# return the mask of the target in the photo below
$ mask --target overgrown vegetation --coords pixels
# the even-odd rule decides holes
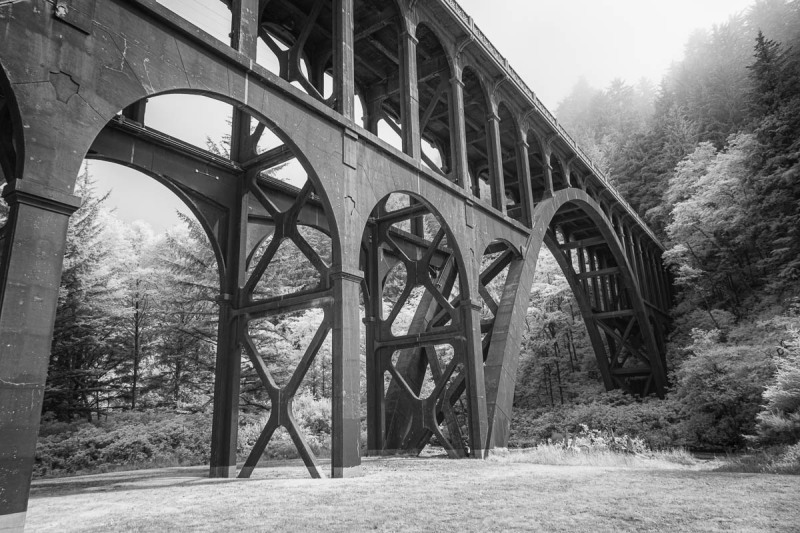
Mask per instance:
[[[707,31],[698,31],[687,44],[684,60],[675,64],[657,88],[643,80],[632,86],[618,79],[601,91],[581,80],[556,112],[560,120],[607,172],[632,205],[656,228],[667,247],[665,257],[680,289],[673,310],[674,327],[668,354],[671,389],[665,401],[630,399],[616,393],[606,394],[587,385],[592,371],[589,350],[579,346],[576,373],[567,357],[558,358],[559,369],[570,368],[568,380],[561,375],[557,395],[550,394],[550,383],[519,376],[512,442],[519,446],[544,443],[555,435],[574,434],[582,424],[639,438],[655,449],[678,446],[696,450],[727,451],[762,450],[741,461],[772,471],[792,471],[792,450],[786,447],[798,442],[798,410],[797,329],[800,325],[800,233],[800,1],[760,0],[745,12]],[[539,347],[525,346],[522,370],[556,365]],[[535,319],[532,330],[547,330],[552,318],[544,314]],[[563,382],[579,383],[578,387],[564,387]],[[556,336],[568,330],[562,326]]]

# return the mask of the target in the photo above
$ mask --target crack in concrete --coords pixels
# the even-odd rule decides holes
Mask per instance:
[[[0,384],[13,387],[21,387],[42,386],[38,383],[33,382],[31,383],[16,383],[7,381],[0,378]]]
[[[352,202],[352,207],[350,211],[350,215],[351,217],[355,211],[356,213],[356,203],[352,196],[348,195],[344,197],[346,198],[344,199],[350,200],[351,204]]]

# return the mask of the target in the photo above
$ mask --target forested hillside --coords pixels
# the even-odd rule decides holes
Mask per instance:
[[[614,184],[657,231],[667,249],[665,258],[680,290],[673,311],[674,325],[668,357],[672,390],[665,402],[647,401],[622,410],[607,407],[630,399],[596,401],[593,410],[584,405],[574,413],[582,421],[598,423],[603,416],[623,416],[614,424],[640,424],[654,443],[709,449],[732,449],[755,443],[796,442],[800,436],[800,366],[798,362],[797,329],[800,325],[800,58],[800,1],[760,0],[742,14],[707,30],[696,32],[686,45],[685,58],[674,65],[656,88],[645,80],[632,85],[618,79],[602,90],[580,81],[557,109],[557,117],[609,175]]]
[[[632,397],[619,392],[605,393],[579,310],[554,259],[543,251],[532,291],[516,389],[512,445],[530,445],[587,428],[639,437],[653,448],[682,446],[700,450],[741,450],[748,446],[790,446],[774,450],[775,461],[794,461],[800,471],[800,275],[800,1],[760,0],[748,11],[713,28],[697,32],[687,44],[685,57],[658,83],[614,81],[606,89],[579,82],[557,110],[558,118],[659,234],[667,250],[665,257],[679,289],[668,357],[671,387],[666,399]],[[218,280],[214,256],[200,226],[192,219],[160,236],[143,224],[122,225],[94,190],[89,171],[80,176],[77,192],[85,201],[71,221],[44,408],[45,418],[37,454],[39,474],[90,469],[102,464],[206,462],[216,343]],[[257,341],[279,382],[293,368],[323,317],[315,310],[261,321]],[[330,350],[324,346],[293,407],[315,450],[325,452],[330,436]],[[292,246],[280,251],[261,290],[272,295],[313,285],[315,272]],[[240,452],[245,454],[262,428],[270,407],[253,368],[244,366]],[[283,436],[269,446],[271,455],[291,455],[294,446]],[[306,236],[322,254],[329,244],[322,234]]]

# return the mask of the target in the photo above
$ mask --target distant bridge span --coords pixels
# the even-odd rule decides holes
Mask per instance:
[[[72,193],[83,158],[103,159],[135,168],[165,184],[190,207],[207,232],[218,259],[220,279],[220,324],[216,373],[211,476],[235,476],[239,383],[243,353],[258,373],[272,402],[271,418],[239,476],[248,477],[277,427],[287,428],[313,476],[324,475],[293,419],[291,401],[326,336],[331,338],[333,389],[332,475],[338,478],[359,465],[361,367],[365,364],[369,454],[419,450],[435,434],[451,456],[484,457],[486,449],[507,446],[520,344],[538,254],[543,245],[553,252],[577,298],[606,388],[663,396],[666,384],[664,342],[672,285],[661,263],[662,247],[655,236],[578,147],[454,0],[226,0],[231,12],[231,43],[222,43],[154,0],[26,0],[0,3],[0,163],[10,215],[1,235],[0,299],[0,530],[24,524],[69,216],[81,203]],[[170,93],[199,94],[234,106],[230,155],[213,154],[146,127],[147,99]],[[252,331],[258,319],[316,307],[326,316],[290,381],[282,387],[274,382]],[[319,286],[293,294],[264,296],[258,288],[281,242],[290,241],[319,272]],[[309,177],[302,189],[274,180],[268,172],[296,159]],[[385,295],[386,279],[403,270],[406,284],[400,295]],[[311,246],[306,227],[329,239],[330,257]],[[275,73],[258,63],[259,40],[275,55]],[[468,431],[462,433],[453,405],[465,398]],[[395,324],[401,308],[415,308],[410,325]],[[262,151],[258,145],[268,130],[281,144]],[[360,330],[365,327],[366,362],[360,356]],[[390,129],[398,140],[386,142]]]

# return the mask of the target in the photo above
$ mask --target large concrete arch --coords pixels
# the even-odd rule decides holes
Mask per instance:
[[[581,189],[570,188],[556,191],[554,195],[538,204],[534,212],[534,228],[527,244],[525,256],[512,263],[507,289],[498,312],[508,317],[502,322],[508,325],[493,337],[486,361],[487,400],[490,423],[490,446],[505,447],[508,441],[522,330],[539,253],[545,244],[554,254],[576,296],[607,388],[617,387],[611,376],[596,313],[580,287],[571,263],[563,254],[551,226],[558,210],[570,205],[578,207],[591,217],[616,261],[632,303],[632,314],[636,319],[649,358],[656,392],[663,396],[666,380],[666,374],[653,331],[650,327],[649,314],[632,269],[610,221],[606,217],[599,205]]]

